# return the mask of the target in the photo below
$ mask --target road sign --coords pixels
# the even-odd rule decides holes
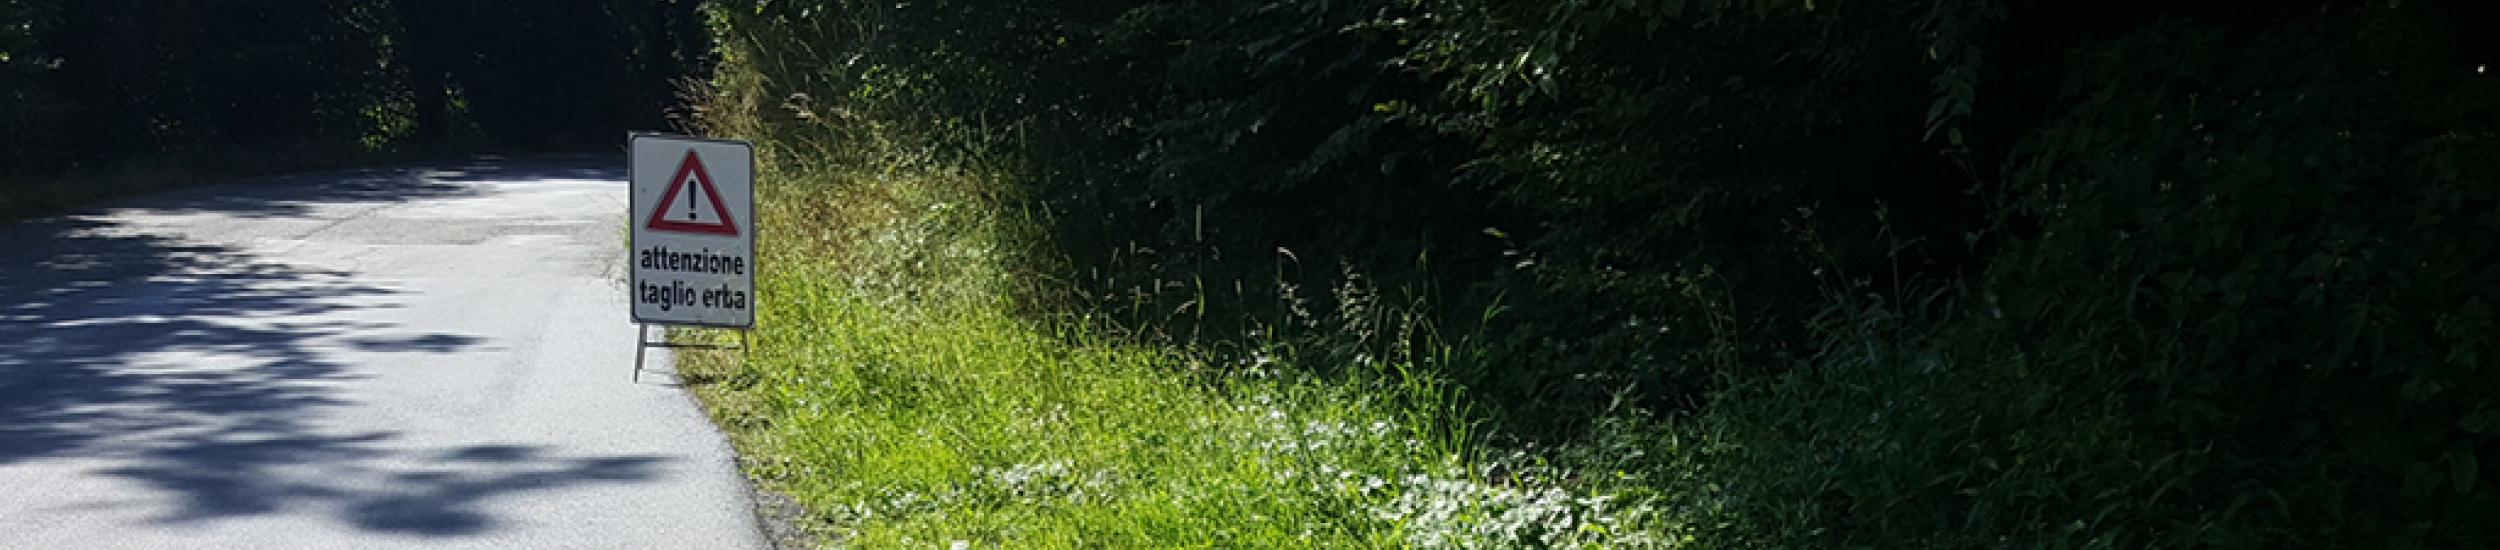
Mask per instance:
[[[747,143],[637,134],[631,138],[630,157],[632,196],[628,220],[633,220],[630,245],[632,319],[637,323],[749,329],[754,325],[755,289],[753,182],[752,146]]]
[[[654,204],[663,206],[653,210],[645,225],[649,230],[737,237],[740,233],[732,216],[724,203],[714,179],[696,151],[689,149],[658,200]],[[683,220],[679,219],[677,206],[682,201],[686,206]]]

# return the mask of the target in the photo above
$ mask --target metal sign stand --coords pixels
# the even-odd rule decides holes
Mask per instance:
[[[664,341],[650,341],[649,334],[650,324],[638,323],[640,333],[637,338],[637,352],[632,381],[639,384],[639,376],[643,369],[647,349],[652,348],[681,349],[738,349],[742,354],[751,347],[748,341],[749,330],[739,330],[739,344],[735,346],[708,344],[683,344]]]

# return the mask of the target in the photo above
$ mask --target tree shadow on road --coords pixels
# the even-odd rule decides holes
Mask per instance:
[[[587,484],[653,479],[667,458],[654,456],[563,456],[540,447],[493,446],[425,448],[391,431],[357,432],[322,425],[328,413],[351,404],[362,375],[341,361],[342,354],[450,354],[473,350],[486,340],[474,335],[431,332],[333,314],[403,306],[406,291],[361,281],[350,273],[272,261],[241,248],[165,234],[92,212],[0,226],[0,372],[0,481],[55,460],[105,465],[77,473],[117,477],[153,491],[146,504],[158,523],[180,523],[320,510],[357,529],[425,536],[456,536],[488,531],[498,524],[480,505],[492,498]],[[121,211],[213,214],[254,219],[303,215],[322,204],[410,201],[475,193],[470,187],[395,169],[357,172],[337,183],[266,181],[250,185],[291,185],[282,192],[221,186],[131,201]],[[594,174],[512,164],[497,177],[570,177]],[[36,513],[20,501],[0,506],[0,517]],[[495,169],[489,162],[468,174]]]
[[[31,263],[0,269],[0,362],[0,438],[0,467],[25,460],[99,452],[162,439],[156,436],[240,416],[263,420],[249,425],[278,436],[296,427],[286,417],[343,403],[333,394],[337,384],[349,380],[342,366],[323,359],[320,340],[389,328],[315,319],[319,316],[353,308],[390,307],[393,290],[353,282],[347,274],[258,261],[232,247],[182,242],[164,236],[110,232],[110,222],[59,219],[9,233],[0,248],[28,253]],[[475,338],[459,335],[428,335],[471,343]],[[204,356],[222,357],[224,364],[198,364]]]
[[[509,493],[548,489],[587,483],[628,482],[652,479],[664,459],[647,456],[552,458],[542,446],[474,446],[434,456],[435,467],[393,475],[406,491],[363,498],[348,509],[348,519],[361,528],[433,536],[472,534],[492,525],[493,520],[476,509],[482,501]]]
[[[611,181],[622,184],[627,175],[626,158],[621,155],[577,154],[512,157],[485,154],[458,162],[414,166],[350,168],[254,178],[206,186],[186,187],[168,192],[116,201],[109,208],[158,214],[211,213],[248,218],[304,217],[314,213],[314,207],[390,203],[476,195],[479,183],[567,181]],[[100,209],[93,208],[35,222],[42,224],[90,217]]]
[[[424,173],[432,181],[452,183],[567,180],[624,181],[627,177],[627,157],[615,154],[577,154],[573,155],[547,155],[516,158],[490,155],[473,158],[466,162],[433,168]]]

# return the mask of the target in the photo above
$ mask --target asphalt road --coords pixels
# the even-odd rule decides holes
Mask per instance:
[[[726,443],[671,375],[662,352],[641,384],[629,383],[634,351],[623,286],[624,158],[488,159],[433,167],[326,172],[206,187],[124,201],[83,214],[0,225],[0,548],[746,548],[763,546],[752,502]]]

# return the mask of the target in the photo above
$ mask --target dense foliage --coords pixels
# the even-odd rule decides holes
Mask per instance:
[[[760,140],[771,163],[876,171],[898,158],[1014,158],[1018,176],[1002,200],[1048,226],[1033,266],[1035,311],[1116,316],[1122,326],[1206,353],[1282,352],[1321,372],[1435,344],[1461,350],[1430,364],[1497,427],[1495,444],[1543,452],[1582,469],[1617,471],[1721,544],[1778,546],[2472,546],[2500,538],[2500,483],[2482,471],[2500,451],[2500,371],[2489,348],[2500,266],[2490,235],[2500,228],[2500,73],[2500,11],[2471,1],[2222,4],[1712,0],[1260,0],[1095,2],[747,0],[710,9],[723,60],[706,120],[715,132]]]
[[[262,0],[223,2],[141,2],[62,0],[8,0],[0,5],[0,186],[40,186],[67,173],[93,173],[126,164],[176,158],[213,170],[258,170],[328,162],[362,153],[489,147],[502,151],[607,147],[628,129],[663,130],[667,106],[676,101],[676,80],[700,71],[710,45],[692,1],[501,2],[466,0]]]

